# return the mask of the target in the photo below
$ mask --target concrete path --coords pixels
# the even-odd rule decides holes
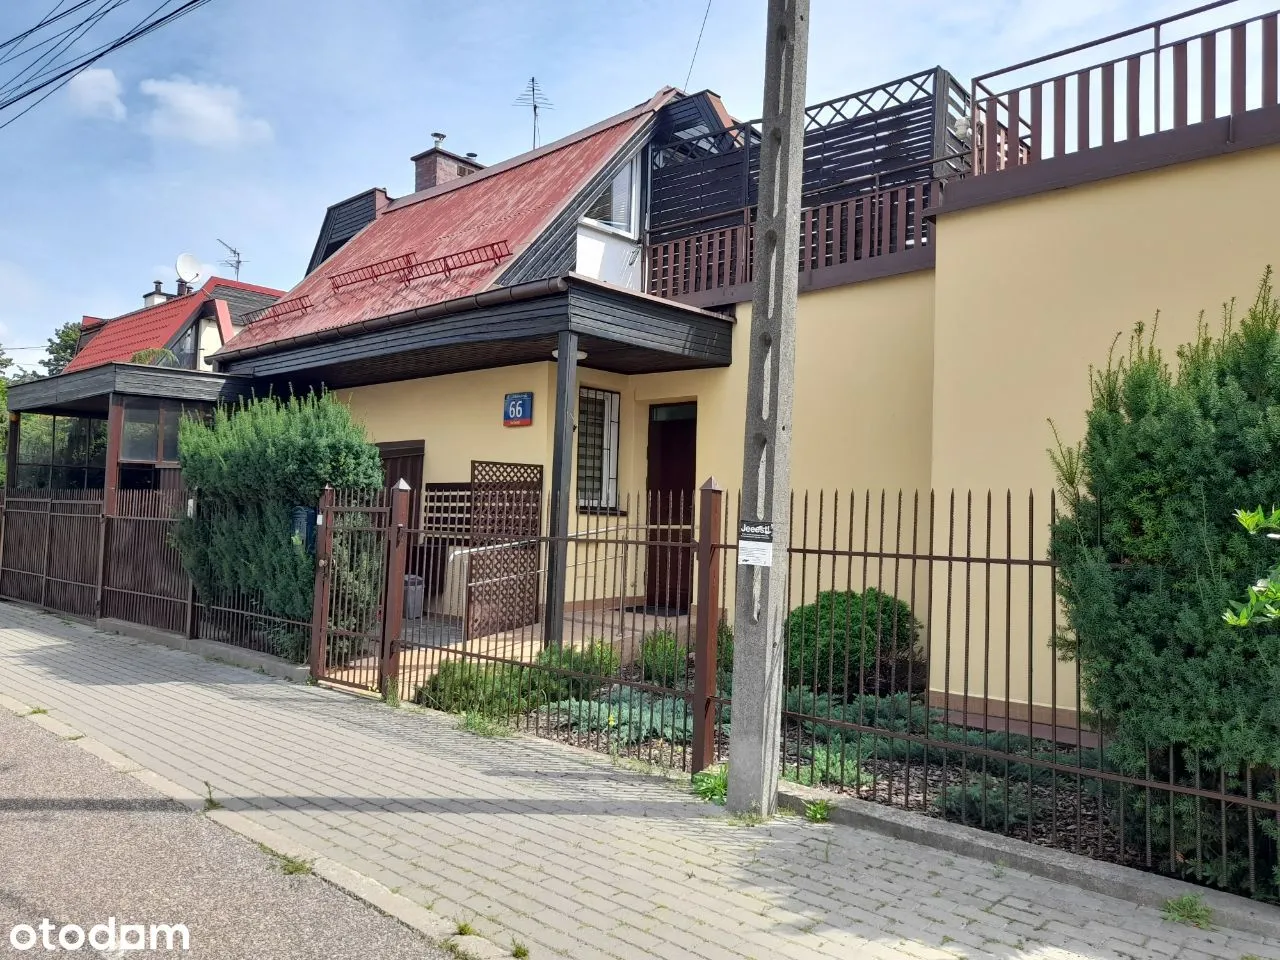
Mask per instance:
[[[737,824],[670,781],[621,769],[606,758],[531,738],[483,739],[459,730],[453,717],[401,710],[335,692],[277,681],[170,650],[110,636],[6,604],[0,606],[0,694],[47,709],[59,719],[198,796],[207,789],[246,824],[342,864],[421,906],[446,925],[463,919],[509,951],[513,939],[528,945],[530,957],[801,960],[824,958],[994,958],[1239,960],[1280,957],[1280,942],[1172,924],[1153,910],[859,830],[782,817],[763,827]]]
[[[86,940],[81,953],[100,957],[128,956],[139,934],[150,951],[152,926],[156,925],[156,948],[206,960],[360,960],[371,956],[393,960],[445,960],[447,954],[428,945],[419,934],[317,878],[303,873],[284,874],[282,861],[244,839],[168,799],[54,733],[0,709],[0,957],[47,956],[44,941],[69,948]],[[126,934],[126,924],[143,926]]]

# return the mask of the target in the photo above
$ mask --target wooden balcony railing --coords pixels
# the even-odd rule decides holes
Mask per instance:
[[[1199,27],[1239,0],[1220,0],[1186,12],[980,76],[972,84],[972,167],[975,174],[986,174],[1092,149],[1276,105],[1280,86],[1278,15],[1272,12],[1175,38]],[[1130,51],[1046,78],[1037,75],[1086,57],[1112,54],[1122,47]],[[996,136],[984,136],[985,130],[996,130]],[[996,91],[1012,81],[1015,85]]]
[[[805,209],[801,214],[800,249],[800,290],[816,289],[928,266],[933,228],[927,212],[941,201],[942,181],[922,181],[883,189]],[[646,249],[647,293],[700,306],[712,306],[752,299],[754,227],[754,207],[741,211],[741,221],[650,244]]]

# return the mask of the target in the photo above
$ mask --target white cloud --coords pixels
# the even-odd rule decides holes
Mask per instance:
[[[85,115],[119,121],[125,118],[127,111],[121,96],[123,87],[111,68],[88,68],[73,77],[67,85],[68,95],[74,107]]]
[[[203,146],[228,147],[270,139],[271,126],[264,120],[247,115],[239,90],[233,87],[201,83],[179,76],[166,79],[146,79],[140,85],[140,92],[155,99],[155,108],[147,120],[147,131],[156,138],[185,140]]]

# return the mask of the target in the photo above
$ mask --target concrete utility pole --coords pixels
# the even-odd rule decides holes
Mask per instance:
[[[809,11],[809,0],[769,0],[758,202],[755,236],[755,294],[752,311],[736,602],[732,724],[727,805],[732,812],[771,814],[775,811],[779,768],[783,646],[789,542],[790,434],[794,386],[794,360]]]

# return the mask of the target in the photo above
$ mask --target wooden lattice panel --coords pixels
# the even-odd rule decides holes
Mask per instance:
[[[468,567],[467,618],[468,636],[479,637],[527,626],[537,620],[543,469],[542,465],[473,461],[471,491],[471,553]]]

